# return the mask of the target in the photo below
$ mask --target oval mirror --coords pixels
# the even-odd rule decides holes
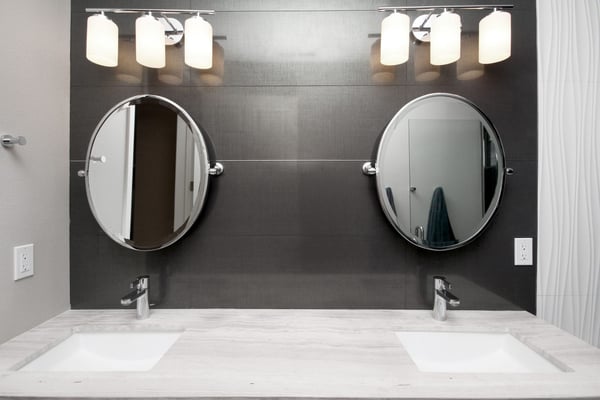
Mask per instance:
[[[450,250],[464,245],[478,236],[489,222],[498,207],[504,184],[504,154],[499,135],[488,118],[471,102],[459,96],[448,94],[431,94],[413,100],[401,109],[388,124],[380,140],[375,167],[370,170],[376,174],[379,199],[384,212],[389,221],[402,236],[414,245],[431,250]]]
[[[169,99],[151,95],[140,95],[125,100],[115,106],[104,116],[93,133],[87,153],[85,174],[87,196],[92,213],[103,230],[116,242],[131,249],[146,251],[161,249],[175,242],[187,232],[200,214],[207,193],[209,173],[217,174],[215,168],[211,169],[206,143],[202,132],[186,111]]]

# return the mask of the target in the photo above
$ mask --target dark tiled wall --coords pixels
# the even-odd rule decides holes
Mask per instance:
[[[71,183],[71,300],[73,308],[116,308],[132,277],[149,272],[156,307],[331,308],[430,308],[432,276],[440,273],[450,277],[465,309],[525,309],[535,312],[535,269],[512,266],[513,237],[536,237],[537,181],[536,20],[534,0],[516,0],[513,12],[513,58],[485,68],[485,75],[469,82],[456,80],[456,65],[442,67],[439,79],[424,83],[414,80],[413,53],[407,65],[396,67],[394,80],[386,85],[373,82],[368,57],[383,15],[373,10],[386,1],[297,0],[145,1],[80,0],[72,2]],[[379,134],[396,112],[411,99],[431,92],[449,92],[465,96],[479,105],[495,124],[503,140],[508,165],[517,172],[508,178],[500,210],[482,236],[465,248],[443,253],[423,251],[405,242],[388,223],[378,205],[374,179],[361,174],[361,164],[370,159]],[[206,207],[192,231],[178,243],[160,252],[137,253],[114,244],[99,228],[89,210],[83,181],[75,172],[83,167],[87,145],[96,124],[114,103],[141,92],[166,96],[183,106],[206,131],[214,143],[217,159],[225,165],[225,175],[212,180]],[[145,69],[138,84],[120,80],[117,69],[99,67],[85,60],[85,7],[216,8],[217,15],[209,17],[226,55],[223,85],[207,87],[196,70],[184,68],[180,85],[162,83],[156,70]],[[134,16],[115,16],[124,42],[133,29]],[[463,11],[463,31],[475,30],[482,13]]]

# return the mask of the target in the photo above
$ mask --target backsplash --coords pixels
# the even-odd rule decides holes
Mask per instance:
[[[71,63],[71,203],[70,251],[72,308],[119,308],[119,298],[128,291],[128,282],[137,275],[150,273],[151,301],[161,308],[429,308],[432,304],[432,275],[447,275],[464,309],[525,309],[535,313],[536,267],[513,267],[513,237],[536,237],[537,215],[537,99],[535,1],[514,1],[512,57],[502,63],[486,66],[484,76],[470,81],[458,81],[455,63],[441,68],[439,79],[421,83],[414,79],[414,45],[409,63],[396,67],[391,81],[385,84],[374,82],[368,58],[384,15],[375,11],[382,1],[193,1],[133,1],[87,0],[72,2]],[[447,252],[429,252],[409,245],[386,221],[377,198],[374,178],[361,174],[361,165],[372,157],[379,135],[401,106],[423,94],[447,91],[466,97],[479,106],[493,122],[503,141],[507,165],[517,172],[506,180],[505,194],[495,218],[480,238],[464,248]],[[114,104],[128,97],[145,93],[164,96],[183,106],[212,139],[217,160],[225,166],[225,173],[210,183],[207,203],[196,225],[182,240],[161,252],[137,253],[117,245],[102,232],[89,210],[84,181],[76,173],[83,168],[88,142],[97,123]],[[216,8],[216,15],[208,17],[224,51],[224,70],[222,86],[208,86],[199,71],[184,67],[178,84],[164,84],[156,70],[143,69],[138,83],[123,80],[119,68],[100,67],[85,60],[85,7],[113,7]],[[463,12],[463,31],[475,30],[482,13]],[[135,17],[117,16],[121,35],[131,34]],[[183,57],[183,48],[174,48],[171,55]]]

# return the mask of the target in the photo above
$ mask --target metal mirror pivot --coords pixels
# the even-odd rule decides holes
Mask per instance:
[[[211,167],[204,134],[185,110],[167,98],[150,95],[140,95],[125,100],[113,107],[102,119],[93,133],[88,150],[85,169],[79,176],[85,176],[88,201],[93,214],[100,226],[111,239],[125,247],[140,251],[158,250],[173,244],[189,230],[201,212],[206,196],[210,175],[219,175],[223,169],[218,162]]]
[[[504,183],[505,159],[500,137],[490,121],[477,106],[468,100],[456,95],[439,93],[422,96],[405,105],[389,122],[380,140],[375,164],[368,163],[363,166],[363,173],[376,176],[378,195],[383,211],[394,228],[409,242],[424,249],[439,251],[458,248],[474,240],[484,229],[496,211],[501,199]]]

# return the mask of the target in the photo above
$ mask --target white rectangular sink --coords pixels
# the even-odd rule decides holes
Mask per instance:
[[[75,333],[63,341],[20,369],[22,371],[146,371],[151,369],[177,340],[182,332],[116,332],[87,332]]]
[[[560,369],[510,334],[506,333],[474,333],[452,332],[396,332],[396,335],[420,371],[428,372],[490,373],[529,373],[538,372],[543,373],[562,372]]]

